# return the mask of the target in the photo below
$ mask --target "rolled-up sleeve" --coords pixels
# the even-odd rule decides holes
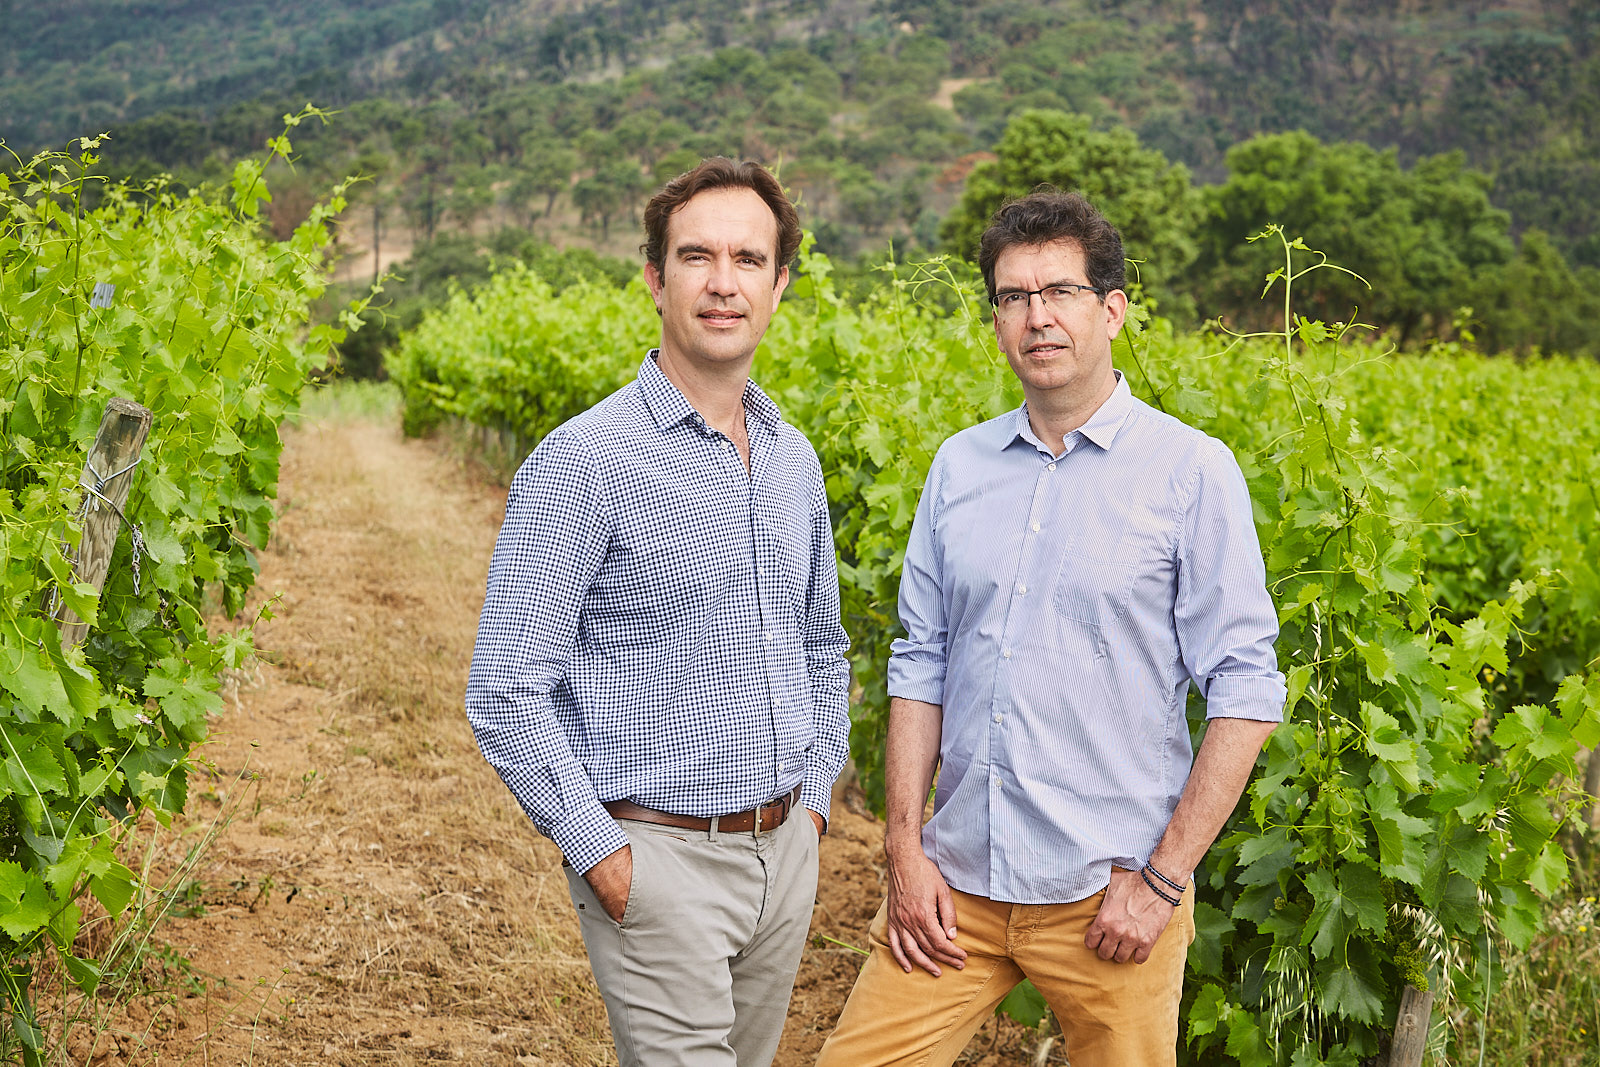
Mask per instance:
[[[604,558],[610,533],[605,497],[592,456],[577,439],[558,429],[545,439],[519,470],[510,488],[504,520],[492,558],[465,697],[466,711],[480,748],[538,830],[556,843],[580,874],[629,841],[602,805],[592,782],[572,750],[557,720],[552,694],[567,673],[585,597]]]
[[[1232,718],[1281,722],[1286,694],[1284,677],[1278,670],[1273,645],[1278,633],[1276,611],[1265,586],[1265,568],[1253,522],[1247,486],[1234,455],[1218,442],[1209,441],[1193,477],[1178,545],[1178,587],[1173,611],[1184,665],[1207,706],[1207,718]]]
[[[803,637],[806,670],[810,687],[814,742],[802,786],[801,803],[827,820],[830,814],[831,790],[848,757],[850,666],[846,655],[850,643],[841,623],[837,555],[823,477],[817,465],[811,492],[811,565]]]
[[[933,461],[916,511],[904,558],[899,593],[899,615],[907,636],[893,641],[887,674],[889,695],[942,706],[947,665],[947,626],[936,517],[943,456],[943,448]]]

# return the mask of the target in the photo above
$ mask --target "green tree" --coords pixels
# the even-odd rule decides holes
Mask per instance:
[[[548,216],[553,210],[556,197],[568,188],[579,161],[576,151],[556,141],[546,138],[535,138],[524,141],[521,163],[513,180],[512,194],[521,204],[539,196],[545,197],[544,215]]]
[[[877,234],[896,214],[898,196],[894,188],[874,178],[863,168],[852,166],[839,182],[838,194],[845,221],[858,226],[868,234]]]
[[[494,185],[498,168],[478,166],[462,166],[454,169],[451,175],[451,186],[447,210],[461,228],[470,231],[476,221],[493,206],[495,198]]]
[[[1006,94],[999,86],[989,81],[981,81],[962,88],[953,95],[952,103],[956,114],[960,117],[975,140],[984,145],[998,140],[1004,131],[1004,122],[1009,106]]]
[[[1170,298],[1176,281],[1197,253],[1192,232],[1202,213],[1202,203],[1185,166],[1170,163],[1160,152],[1143,147],[1134,133],[1124,128],[1095,130],[1086,116],[1046,110],[1028,110],[1012,118],[995,150],[998,158],[977,164],[969,175],[961,199],[940,230],[946,248],[969,258],[976,256],[978,240],[993,213],[1006,202],[1047,184],[1086,195],[1122,233],[1127,257],[1140,263],[1137,274],[1147,293]]]
[[[603,238],[608,237],[610,221],[619,213],[632,210],[638,198],[646,188],[646,180],[635,161],[624,158],[615,160],[599,168],[591,175],[580,180],[573,188],[573,198],[584,223],[598,222]]]
[[[364,207],[370,207],[373,284],[377,285],[381,272],[381,244],[385,228],[385,215],[394,205],[396,197],[394,185],[390,179],[394,168],[394,158],[369,145],[349,163],[348,174],[365,184],[356,185],[357,196],[351,198]]]
[[[1508,265],[1481,270],[1471,289],[1469,317],[1478,325],[1478,339],[1486,348],[1577,355],[1600,356],[1600,269],[1588,267],[1571,268],[1545,232],[1532,228],[1524,233],[1517,255]]]
[[[1303,131],[1258,137],[1229,150],[1227,182],[1205,191],[1208,208],[1196,270],[1202,304],[1208,313],[1235,316],[1248,323],[1263,314],[1259,282],[1282,252],[1247,240],[1269,223],[1278,223],[1371,285],[1336,271],[1318,271],[1316,284],[1297,293],[1308,317],[1331,321],[1352,321],[1358,309],[1363,320],[1394,329],[1402,342],[1449,329],[1458,307],[1469,302],[1474,276],[1508,262],[1514,253],[1507,214],[1490,205],[1488,177],[1466,168],[1460,153],[1427,158],[1408,171],[1400,166],[1395,151],[1381,152],[1361,143],[1324,144]]]
[[[936,91],[941,81],[950,71],[950,43],[928,35],[916,34],[901,40],[896,51],[894,70],[898,85],[927,95]]]
[[[689,148],[678,148],[666,153],[658,159],[654,167],[653,176],[659,185],[691,169],[701,161],[700,154]]]

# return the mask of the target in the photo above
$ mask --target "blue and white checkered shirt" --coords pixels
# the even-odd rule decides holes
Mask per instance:
[[[827,817],[831,786],[847,758],[848,640],[840,624],[837,563],[823,480],[814,449],[752,382],[743,394],[751,456],[749,472],[731,441],[706,423],[656,364],[651,351],[634,382],[547,435],[514,478],[492,561],[466,695],[467,713],[481,748],[540,832],[551,838],[580,873],[628,842],[602,803],[618,799],[684,815],[711,816],[750,809],[802,785],[801,804]]]
[[[1113,394],[1081,428],[1049,448],[1034,435],[1024,408],[960,432],[944,443],[930,468],[904,561],[899,611],[908,636],[894,643],[889,669],[890,694],[944,706],[935,810],[923,833],[923,848],[954,889],[1016,904],[1078,901],[1107,886],[1112,865],[1138,870],[1155,850],[1183,790],[1193,761],[1184,707],[1191,682],[1207,701],[1207,716],[1278,721],[1286,695],[1273,650],[1277,627],[1244,478],[1226,446],[1137,400],[1120,380]]]

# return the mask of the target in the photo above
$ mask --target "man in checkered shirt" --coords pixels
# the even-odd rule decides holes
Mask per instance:
[[[774,177],[758,165],[717,157],[667,183],[646,206],[645,277],[661,320],[661,344],[643,360],[637,380],[547,435],[516,475],[492,561],[465,701],[481,749],[539,830],[561,847],[582,932],[622,1065],[769,1065],[776,1052],[814,901],[818,837],[826,827],[831,787],[847,756],[848,640],[840,625],[836,559],[823,480],[814,449],[749,378],[753,355],[783,292],[801,235],[796,212]]]

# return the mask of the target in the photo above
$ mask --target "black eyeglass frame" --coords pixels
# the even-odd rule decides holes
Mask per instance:
[[[1044,295],[1049,290],[1068,289],[1075,290],[1074,296],[1079,292],[1088,291],[1103,300],[1112,290],[1104,289],[1085,284],[1075,283],[1056,283],[1037,290],[1020,290],[1010,289],[997,292],[988,301],[998,313],[1001,298],[1018,295],[1026,295],[1027,301],[1023,307],[1031,307],[1032,297],[1038,295],[1047,308],[1049,304]]]

